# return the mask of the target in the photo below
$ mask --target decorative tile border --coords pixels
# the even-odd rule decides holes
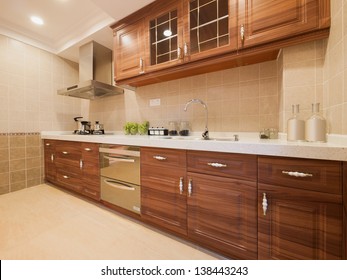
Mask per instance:
[[[21,132],[15,132],[11,133],[0,133],[0,136],[32,136],[39,135],[42,133],[38,132],[27,132],[29,133]]]

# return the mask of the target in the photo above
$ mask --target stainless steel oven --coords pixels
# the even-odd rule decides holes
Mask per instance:
[[[100,159],[101,191],[101,199],[112,204],[126,209],[139,214],[141,209],[140,202],[140,151],[139,147],[133,146],[114,145],[102,144],[99,149],[100,155]]]

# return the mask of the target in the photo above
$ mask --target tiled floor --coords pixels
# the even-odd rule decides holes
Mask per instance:
[[[167,260],[190,259],[194,260],[205,259],[216,259],[218,256],[188,245],[168,236],[158,232],[106,209],[102,208],[48,185],[43,184],[38,186],[29,188],[0,196],[0,259],[50,259],[54,260],[61,259],[70,260],[74,259],[89,260],[121,259],[126,260],[145,260],[162,259]]]

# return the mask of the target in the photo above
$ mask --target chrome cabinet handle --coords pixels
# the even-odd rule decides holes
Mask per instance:
[[[262,207],[263,209],[263,215],[266,216],[266,214],[268,206],[267,200],[266,193],[263,193]]]
[[[153,158],[160,161],[164,161],[167,160],[167,157],[162,156],[158,155],[154,155],[156,156],[153,156]]]
[[[63,151],[62,154],[66,155],[69,154],[67,151]]]
[[[85,148],[84,150],[88,152],[93,150],[90,148]]]
[[[183,49],[184,55],[184,57],[188,56],[188,45],[185,41]]]
[[[192,179],[189,179],[188,188],[188,197],[191,197],[192,193],[192,186],[193,188],[192,183]]]
[[[44,144],[47,146],[48,146],[52,145],[49,143]]]
[[[79,166],[82,171],[83,168],[83,161],[84,160],[80,159]]]
[[[304,173],[295,171],[282,171],[282,174],[285,174],[289,176],[296,177],[313,177],[313,174],[308,173]]]
[[[182,196],[183,192],[183,177],[180,177],[179,188],[180,193]]]
[[[242,43],[244,43],[245,37],[245,28],[243,24],[240,26],[240,36]]]
[[[212,162],[213,163],[207,163],[207,165],[212,167],[219,168],[224,168],[228,166],[225,164],[220,163],[216,163]]]
[[[54,162],[54,154],[51,154],[51,162]]]
[[[140,72],[138,73],[143,74],[144,72],[144,62],[143,58],[140,58],[139,67],[140,65]]]
[[[65,179],[69,179],[70,177],[66,175],[63,175],[64,180]]]

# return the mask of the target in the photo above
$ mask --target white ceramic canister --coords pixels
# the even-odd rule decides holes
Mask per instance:
[[[314,103],[316,104],[312,104],[312,115],[306,122],[305,135],[305,139],[310,142],[326,142],[326,121],[319,113],[319,103]]]
[[[287,121],[287,140],[290,141],[305,141],[305,121],[300,119],[298,115],[299,115],[299,104],[295,104],[297,105],[292,105],[292,112],[293,116]]]

